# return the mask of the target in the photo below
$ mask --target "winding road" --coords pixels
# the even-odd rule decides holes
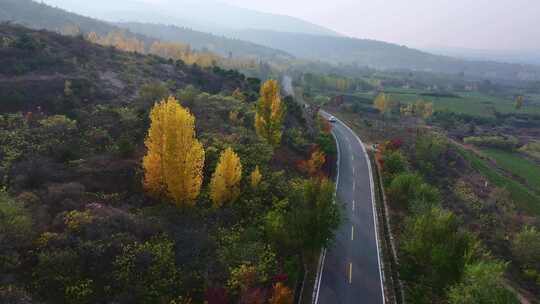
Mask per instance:
[[[336,233],[336,237],[332,247],[323,251],[313,299],[315,304],[381,304],[385,303],[383,288],[378,241],[376,230],[373,190],[373,181],[371,177],[371,166],[363,144],[351,129],[342,122],[338,120],[333,123],[333,131],[338,147],[338,168],[336,193],[338,201],[345,205],[344,218],[342,225]],[[331,117],[328,113],[321,111],[322,115],[327,118]]]

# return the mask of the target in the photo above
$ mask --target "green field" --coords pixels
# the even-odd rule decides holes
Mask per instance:
[[[493,108],[502,113],[540,114],[540,99],[537,100],[538,96],[528,96],[528,104],[518,111],[514,107],[514,101],[510,99],[506,99],[499,97],[488,96],[477,92],[454,92],[458,97],[445,97],[421,96],[422,92],[409,89],[388,89],[384,90],[391,95],[394,99],[404,103],[409,103],[414,102],[420,99],[432,101],[437,111],[447,111],[478,116],[488,117],[493,116]]]
[[[458,151],[464,158],[470,162],[471,166],[481,174],[487,178],[490,182],[499,187],[507,189],[510,193],[511,197],[518,207],[531,214],[536,216],[540,215],[540,196],[530,191],[527,187],[516,181],[499,173],[498,171],[490,166],[488,162],[478,157],[474,152],[468,151],[458,147]]]
[[[540,167],[534,162],[522,156],[515,152],[514,153],[506,151],[495,149],[483,149],[482,152],[489,157],[495,160],[500,167],[504,170],[511,173],[524,179],[529,186],[533,189],[536,189],[540,191]]]

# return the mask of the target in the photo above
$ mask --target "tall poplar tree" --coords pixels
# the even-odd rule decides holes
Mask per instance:
[[[225,203],[235,201],[240,194],[240,183],[242,176],[242,167],[239,156],[230,148],[228,148],[221,153],[219,161],[211,180],[210,189],[210,195],[215,207],[220,207]]]
[[[202,182],[202,172],[204,164],[205,154],[202,144],[196,139],[195,128],[195,117],[186,109],[182,107],[174,97],[170,97],[166,100],[163,100],[155,105],[150,114],[151,125],[145,142],[147,153],[143,160],[143,165],[145,173],[144,180],[144,185],[147,191],[157,196],[164,196],[170,198],[179,206],[192,205],[199,194]]]
[[[281,142],[284,115],[285,111],[284,106],[281,100],[279,84],[276,80],[268,80],[262,85],[260,93],[260,98],[258,102],[255,120],[255,126],[257,134],[271,145],[275,147],[279,146]]]

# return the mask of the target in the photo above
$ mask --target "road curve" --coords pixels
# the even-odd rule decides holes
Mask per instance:
[[[338,120],[333,124],[332,132],[335,137],[338,148],[338,168],[336,194],[339,202],[343,203],[345,207],[343,223],[336,233],[335,241],[331,248],[323,251],[320,268],[314,292],[314,304],[384,304],[384,297],[380,259],[374,214],[373,181],[371,177],[371,166],[363,144],[353,131],[342,122]],[[322,115],[327,118],[331,115],[321,110]]]

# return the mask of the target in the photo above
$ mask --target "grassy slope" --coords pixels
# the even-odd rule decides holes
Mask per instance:
[[[483,149],[482,152],[491,158],[495,160],[500,167],[505,170],[524,179],[529,186],[533,189],[540,190],[540,168],[537,164],[532,161],[525,158],[516,153],[513,153],[496,149]]]
[[[470,162],[471,166],[484,176],[488,178],[490,182],[500,187],[506,188],[510,193],[512,198],[518,206],[527,212],[536,216],[540,215],[540,197],[532,192],[523,185],[516,181],[501,174],[491,167],[489,165],[486,161],[480,158],[472,152],[456,147],[461,155],[468,161]]]

